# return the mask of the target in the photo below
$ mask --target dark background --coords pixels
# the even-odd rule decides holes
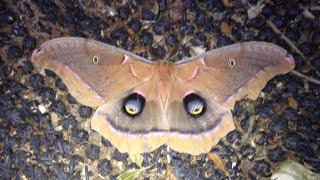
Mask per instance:
[[[259,2],[255,0],[241,1],[221,0],[189,0],[185,1],[147,0],[134,1],[130,0],[116,1],[98,0],[94,1],[40,0],[16,0],[0,1],[0,179],[13,179],[17,178],[40,179],[75,179],[86,177],[92,179],[114,179],[125,170],[139,168],[127,154],[120,153],[107,141],[91,130],[89,126],[90,117],[94,109],[78,104],[68,91],[62,81],[52,71],[35,69],[30,61],[32,51],[40,44],[50,39],[62,36],[79,36],[98,40],[127,50],[149,59],[169,59],[175,61],[212,49],[239,42],[256,40],[272,42],[288,50],[296,60],[296,70],[316,79],[320,79],[320,3],[316,0],[268,0]],[[143,154],[143,167],[150,166],[140,178],[161,179],[168,177],[167,172],[179,179],[225,179],[228,174],[231,178],[242,179],[258,179],[269,178],[277,169],[280,163],[290,159],[299,162],[312,171],[320,173],[320,86],[289,73],[272,79],[267,85],[256,101],[244,100],[237,103],[233,113],[237,128],[211,150],[221,158],[226,170],[222,170],[205,155],[193,156],[172,151],[163,146],[154,152]]]

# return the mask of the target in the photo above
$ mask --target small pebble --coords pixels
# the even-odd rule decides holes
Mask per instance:
[[[265,16],[266,17],[268,17],[272,15],[273,13],[273,5],[269,3],[266,3],[262,9],[261,14]]]
[[[140,21],[136,19],[132,19],[128,24],[130,28],[135,32],[133,33],[139,33],[141,29],[142,26]]]
[[[258,132],[255,138],[255,143],[260,146],[266,145],[267,144],[268,136],[266,132],[262,131]]]
[[[204,2],[207,2],[207,7],[210,11],[211,9],[216,11],[218,12],[221,12],[225,10],[226,9],[222,1],[218,0],[211,0],[207,1]]]
[[[183,22],[180,26],[180,31],[182,35],[190,35],[194,33],[195,27],[191,24],[189,24],[185,22]]]
[[[300,44],[299,43],[298,47],[301,52],[305,55],[309,55],[308,56],[313,54],[316,50],[316,48],[312,43],[308,42],[304,42]]]
[[[76,104],[77,102],[77,100],[70,94],[68,94],[67,97],[68,103],[72,104]]]
[[[283,28],[285,25],[286,20],[285,17],[281,16],[275,16],[272,21],[277,28]]]
[[[166,44],[172,47],[177,46],[178,40],[177,36],[174,34],[169,34],[171,35],[167,36],[165,40]]]
[[[264,160],[257,160],[254,165],[253,170],[264,177],[268,177],[272,175],[271,174],[270,164],[268,163]]]
[[[221,35],[223,36],[218,36],[217,39],[217,44],[216,42],[217,46],[217,47],[221,47],[233,44],[233,42],[229,37],[225,36]]]
[[[125,20],[128,19],[128,18],[130,14],[130,12],[127,6],[122,6],[118,9],[118,13],[121,20]]]
[[[294,133],[290,133],[292,134],[288,134],[287,136],[283,136],[284,145],[287,149],[298,152],[301,151],[303,151],[303,147],[305,147],[305,143],[302,139],[301,137]]]
[[[10,84],[10,90],[12,94],[17,94],[23,91],[24,89],[25,91],[25,87],[21,84],[14,81],[11,81]]]
[[[312,59],[311,63],[315,68],[320,69],[320,56],[315,57],[314,59]]]
[[[250,159],[249,160],[254,158],[255,157],[256,149],[253,147],[247,144],[247,145],[242,146],[240,150],[240,152],[244,158]]]
[[[298,81],[288,81],[287,85],[286,86],[289,91],[293,93],[296,92],[302,92],[304,91],[304,87],[302,82]]]
[[[66,130],[69,130],[70,128],[72,129],[78,126],[78,122],[73,116],[69,116],[71,117],[64,118],[61,122],[62,127]]]
[[[14,25],[12,29],[12,34],[15,36],[20,36],[20,37],[25,35],[26,33],[27,35],[27,31],[25,27],[21,25]]]
[[[43,76],[39,74],[33,74],[35,75],[31,75],[29,79],[29,83],[30,83],[33,89],[39,89],[43,86],[44,82]]]
[[[87,106],[83,106],[83,105],[79,107],[78,112],[80,116],[80,117],[85,118],[87,118],[91,116],[92,112],[92,108]]]
[[[67,89],[67,87],[64,83],[60,78],[58,78],[55,83],[55,86],[59,89],[63,91],[66,91]]]
[[[320,46],[320,31],[317,31],[313,33],[312,38],[312,42],[316,45]]]
[[[142,33],[140,35],[140,42],[144,45],[151,45],[153,41],[153,37],[151,33],[150,32],[142,31]]]
[[[55,93],[53,89],[48,87],[45,87],[41,89],[40,92],[40,96],[42,97],[42,101],[46,102],[53,101],[55,98]]]
[[[96,145],[92,144],[85,150],[86,157],[92,160],[95,160],[99,158],[100,154],[100,147]]]
[[[24,61],[23,63],[23,67],[22,65],[21,70],[22,74],[28,74],[32,72],[33,68],[33,63],[32,65],[31,61]]]
[[[268,155],[267,153],[269,159],[274,162],[280,162],[284,160],[285,160],[285,152],[280,148],[282,147],[278,146],[277,147],[272,149],[268,151]]]
[[[303,30],[306,29],[308,30],[313,29],[313,20],[306,18],[302,17],[298,23],[299,29]]]
[[[296,110],[290,107],[285,109],[282,112],[282,116],[286,119],[290,120],[289,124],[290,123],[299,123],[301,122],[302,124],[303,120],[302,117],[298,114]]]
[[[101,142],[104,146],[109,147],[113,146],[112,145],[110,142],[110,141],[103,137],[101,137]]]
[[[178,53],[178,58],[181,59],[185,58],[190,56],[190,52],[189,54],[190,49],[186,47],[182,47],[180,51]]]
[[[126,161],[127,157],[128,159],[128,154],[126,153],[121,153],[116,149],[115,151],[114,149],[113,155],[112,155],[115,160],[120,161]]]
[[[76,142],[77,144],[82,143],[88,141],[89,137],[88,132],[83,129],[79,129],[75,128],[72,132],[72,137]]]
[[[166,50],[161,46],[157,46],[155,47],[151,47],[150,49],[150,53],[154,55],[157,59],[158,60],[159,60],[163,59],[166,54]]]
[[[301,34],[298,28],[287,28],[285,32],[286,37],[293,41],[298,41],[301,35]]]
[[[193,39],[192,37],[191,42],[193,46],[200,46],[205,44],[207,40],[206,36],[202,33],[200,32],[196,33],[193,34]]]
[[[276,34],[269,28],[265,28],[267,29],[260,30],[259,34],[259,38],[264,41],[271,42],[276,38]]]
[[[296,18],[297,16],[301,14],[302,10],[301,8],[298,7],[300,6],[294,5],[292,6],[287,9],[286,16],[292,19]]]
[[[36,39],[30,36],[28,36],[24,38],[23,41],[23,48],[29,50],[29,51],[33,51],[37,46],[37,44]]]
[[[5,120],[10,123],[13,127],[17,127],[25,123],[26,115],[23,113],[24,112],[18,109],[9,109],[6,113]]]
[[[17,59],[21,58],[23,54],[23,53],[20,47],[15,45],[13,45],[8,48],[7,55],[10,60]]]
[[[194,0],[188,0],[184,2],[186,3],[185,4],[186,8],[192,10],[196,8],[197,6],[197,2]]]
[[[125,42],[128,38],[128,34],[125,30],[124,28],[116,28],[116,29],[112,31],[110,37],[111,35],[111,38],[115,41]]]
[[[257,122],[255,121],[250,121],[250,119],[251,118],[247,117],[245,118],[240,121],[240,125],[242,129],[246,132],[250,129],[248,128],[252,128],[252,132],[253,131],[255,130],[257,126]],[[251,124],[252,123],[254,124]]]
[[[101,174],[103,176],[107,176],[112,170],[111,161],[107,159],[101,159],[103,160],[99,160],[97,167],[99,174]]]
[[[48,69],[45,69],[45,72],[46,76],[51,77],[56,77],[56,74],[52,71]]]
[[[284,131],[288,130],[288,124],[287,120],[282,118],[283,119],[276,119],[272,121],[269,128],[272,132],[276,133],[280,133]]]
[[[1,0],[0,3],[0,11],[2,11],[6,10],[7,6],[5,1],[3,0]]]
[[[239,131],[235,130],[227,134],[226,138],[229,143],[233,143],[237,141],[237,140],[241,140],[241,135]]]
[[[274,108],[270,106],[269,106],[266,104],[259,104],[261,105],[257,105],[255,108],[256,113],[260,115],[264,118],[270,118],[268,119],[272,118],[272,117],[275,113]]]
[[[155,19],[155,14],[150,10],[146,9],[142,9],[141,14],[141,16],[142,20],[151,21]]]
[[[50,109],[60,115],[64,115],[66,111],[66,108],[64,102],[60,100],[56,100],[58,101],[54,101],[50,106]]]
[[[158,35],[163,35],[169,31],[170,30],[170,26],[169,22],[168,22],[164,20],[157,20],[159,21],[155,21],[157,22],[153,24],[153,28],[154,32]]]
[[[14,15],[13,12],[9,11],[5,11],[5,12],[0,14],[0,22],[2,22],[8,24],[13,24],[15,21],[16,20]]]
[[[249,26],[261,29],[265,24],[265,19],[261,16],[259,16],[248,20],[247,22],[247,26]]]
[[[195,22],[197,26],[204,26],[206,23],[206,16],[204,12],[200,10],[197,10],[196,13]]]

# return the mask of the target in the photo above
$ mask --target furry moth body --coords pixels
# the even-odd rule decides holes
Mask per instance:
[[[175,63],[167,61],[150,61],[128,52],[97,41],[73,37],[53,39],[43,44],[32,53],[32,62],[37,66],[51,70],[61,77],[70,92],[80,103],[92,107],[98,107],[91,120],[91,128],[109,140],[121,152],[127,152],[133,154],[153,151],[165,143],[176,151],[192,154],[206,153],[222,138],[229,132],[235,129],[232,115],[229,109],[233,109],[236,101],[246,97],[256,99],[262,89],[269,80],[277,75],[286,73],[293,69],[295,65],[293,58],[282,48],[273,44],[262,42],[247,42],[224,47],[206,52],[198,56]]]

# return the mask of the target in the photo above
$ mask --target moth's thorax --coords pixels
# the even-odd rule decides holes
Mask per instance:
[[[157,61],[154,66],[153,69],[155,73],[160,74],[172,74],[174,68],[174,64],[172,62],[166,61]]]
[[[172,62],[164,61],[157,61],[153,69],[154,73],[154,80],[157,85],[157,90],[158,88],[160,98],[163,106],[165,106],[169,97],[170,93],[172,90],[174,81],[173,76],[174,69],[174,65]]]

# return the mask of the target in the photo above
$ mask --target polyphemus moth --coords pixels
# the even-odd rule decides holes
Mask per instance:
[[[32,62],[37,66],[51,70],[61,77],[71,94],[82,104],[92,107],[98,107],[91,120],[91,128],[106,138],[121,152],[127,152],[131,154],[150,152],[165,144],[177,151],[194,155],[208,152],[218,141],[235,128],[231,111],[236,101],[246,97],[256,99],[262,89],[268,81],[276,75],[286,73],[293,69],[295,65],[294,59],[281,47],[265,42],[247,42],[228,46],[206,52],[200,55],[183,60],[175,63],[164,60],[154,62],[143,58],[131,53],[103,43],[83,38],[68,37],[53,39],[43,44],[32,53]]]

